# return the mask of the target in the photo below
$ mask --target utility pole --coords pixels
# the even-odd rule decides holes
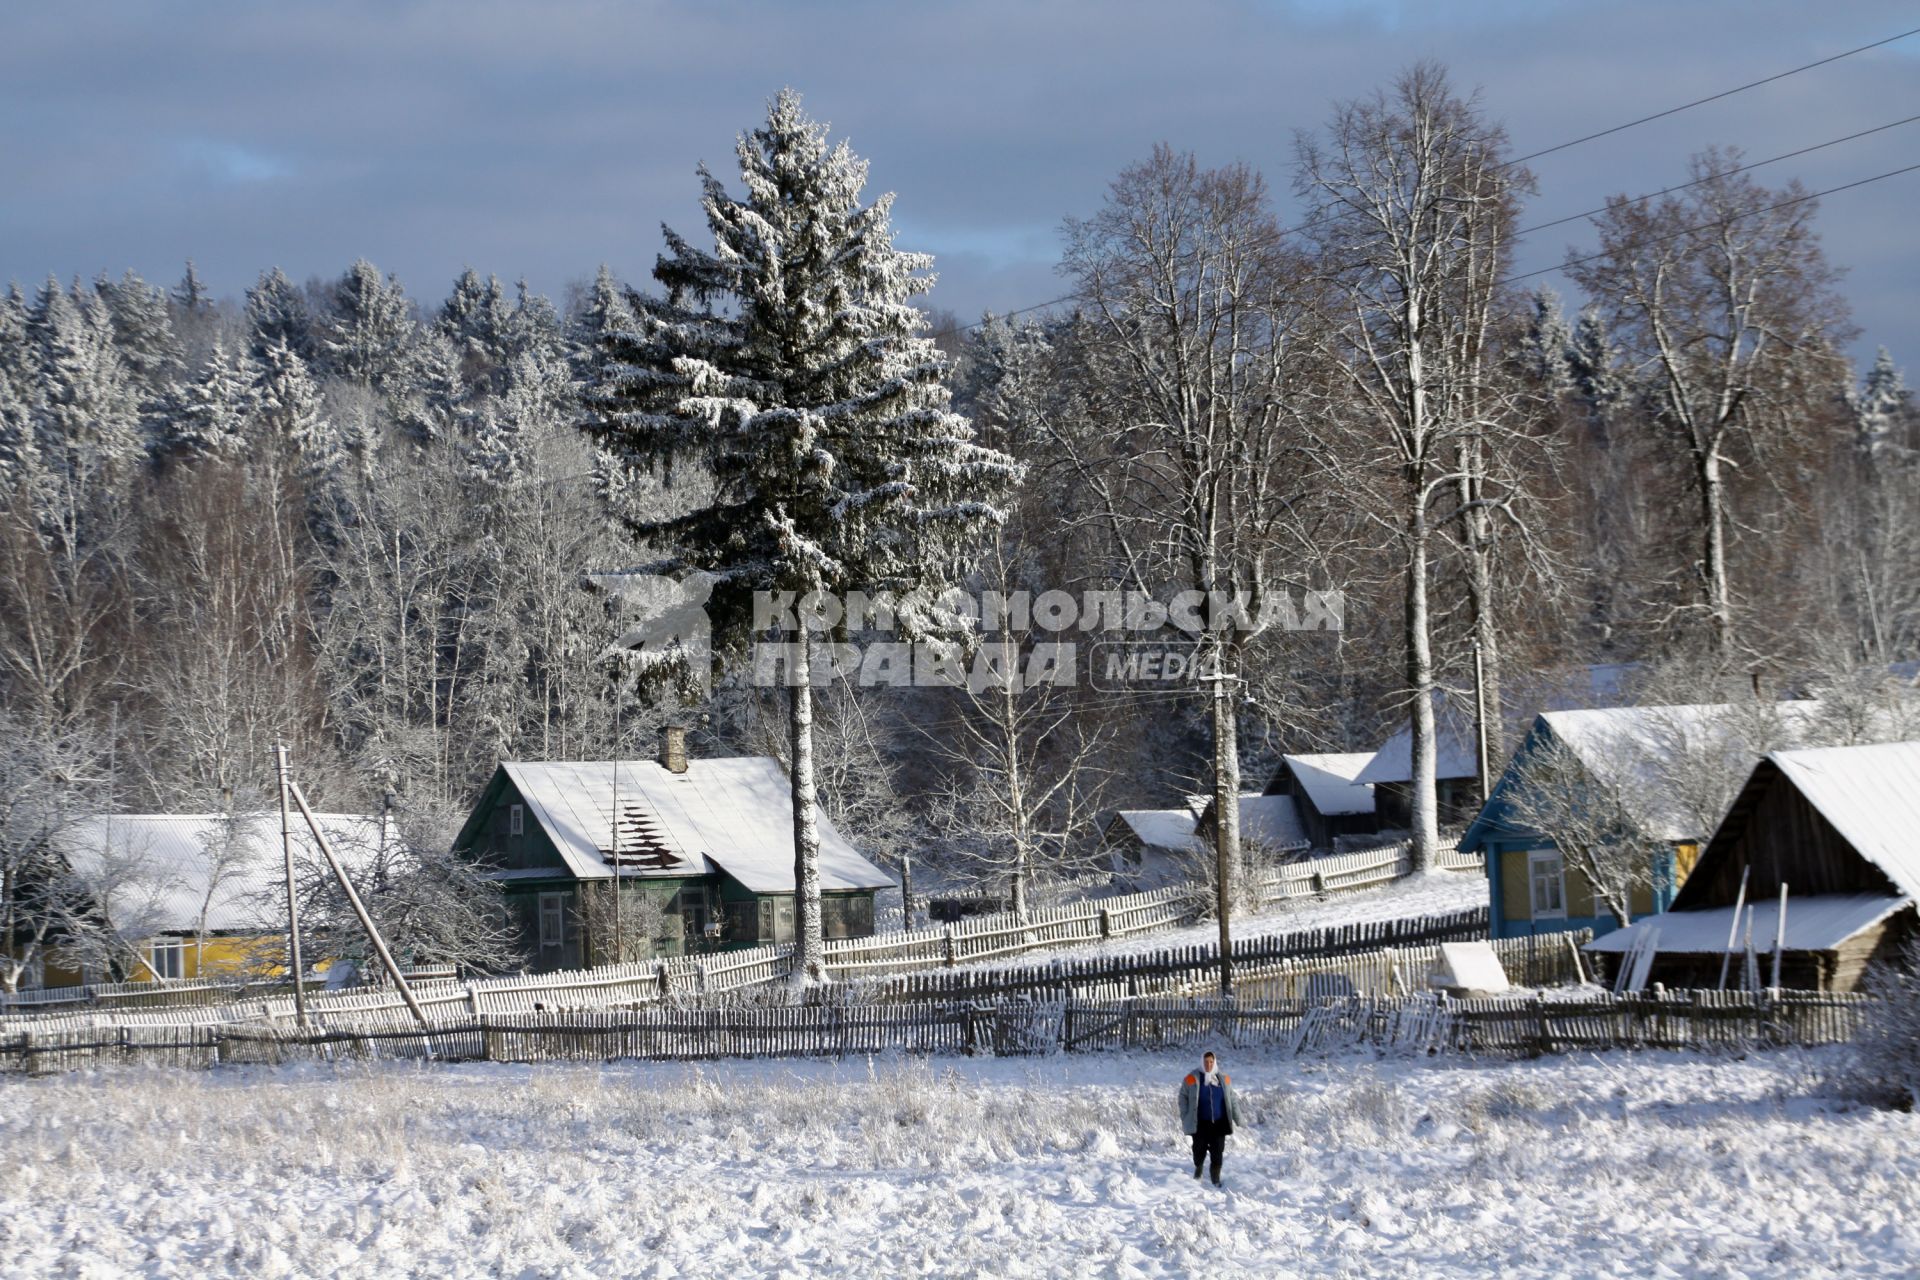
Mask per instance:
[[[287,746],[283,743],[276,743],[275,748],[287,907],[289,944],[288,959],[293,983],[297,1025],[304,1028],[309,1024],[303,982],[304,970],[299,931],[297,892],[288,797],[290,783]]]
[[[337,880],[374,950],[377,958],[398,990],[404,1001],[422,1027],[430,1027],[430,1021],[417,1001],[366,907],[297,785],[288,779],[285,785]]]
[[[1238,842],[1238,809],[1237,760],[1227,761],[1225,747],[1216,731],[1214,749],[1214,845],[1218,934],[1220,995],[1225,998],[1232,995],[1231,910],[1231,866],[1229,829],[1234,833],[1233,844]],[[1231,685],[1237,678],[1227,674],[1222,661],[1215,670],[1201,676],[1200,680],[1213,686],[1215,726],[1225,722],[1230,712]],[[1223,656],[1216,647],[1216,662]],[[1227,813],[1228,806],[1233,806],[1233,813]]]
[[[1475,680],[1474,685],[1478,783],[1483,807],[1490,797],[1489,735],[1486,720],[1484,661],[1481,643],[1476,635],[1473,643]]]
[[[615,964],[624,963],[624,937],[621,868],[619,788],[619,772],[622,754],[621,733],[621,687],[617,674],[615,688],[612,799],[612,816],[609,859],[612,872],[614,938]]]

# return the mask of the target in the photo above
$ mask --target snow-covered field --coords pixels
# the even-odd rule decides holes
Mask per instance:
[[[1229,1058],[1247,1116],[1229,1148],[1225,1190],[1194,1183],[1171,1111],[1185,1056],[855,1063],[231,1070],[210,1073],[116,1072],[0,1085],[0,1147],[11,1159],[0,1201],[0,1270],[10,1276],[746,1276],[750,1275],[1237,1276],[1337,1275],[1724,1276],[1912,1275],[1920,1266],[1920,1118],[1845,1106],[1821,1094],[1823,1055],[1788,1052],[1724,1061],[1630,1054],[1509,1064]]]

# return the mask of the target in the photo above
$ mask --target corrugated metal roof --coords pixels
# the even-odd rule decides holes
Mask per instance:
[[[193,814],[101,815],[81,821],[61,841],[61,851],[75,872],[109,899],[104,905],[115,927],[135,935],[197,932],[203,904],[207,911],[207,928],[214,932],[283,931],[286,893],[278,811],[235,815]],[[373,816],[328,813],[315,815],[337,855],[352,870],[365,865],[378,849],[381,822]],[[296,860],[305,868],[323,869],[326,864],[297,812],[292,823]],[[232,850],[225,868],[215,868],[224,850]]]
[[[1768,756],[1786,778],[1862,856],[1872,862],[1906,893],[1920,899],[1920,742],[1894,743],[1777,751]]]
[[[1292,754],[1282,756],[1285,764],[1318,811],[1325,816],[1368,814],[1375,812],[1374,793],[1369,785],[1355,780],[1377,753],[1362,753]]]
[[[1870,894],[1811,896],[1787,901],[1785,949],[1797,951],[1827,951],[1912,903],[1910,898]],[[1730,929],[1734,927],[1734,906],[1674,911],[1642,919],[1623,929],[1614,930],[1587,944],[1587,951],[1624,953],[1648,928],[1660,931],[1655,947],[1659,953],[1725,954]],[[1774,948],[1779,910],[1777,898],[1751,904],[1753,945],[1757,953],[1766,954]],[[1742,908],[1735,949],[1744,952],[1747,933],[1746,908]]]
[[[605,880],[614,874],[605,854],[614,848],[615,779],[622,819],[621,853],[634,852],[634,816],[646,827],[648,851],[664,854],[624,867],[624,878],[702,875],[719,868],[756,894],[794,892],[792,809],[788,778],[770,756],[689,760],[686,773],[674,773],[652,760],[609,762],[505,762],[502,766],[576,878]],[[820,873],[822,890],[885,888],[898,882],[859,854],[822,812],[817,812],[820,835]]]

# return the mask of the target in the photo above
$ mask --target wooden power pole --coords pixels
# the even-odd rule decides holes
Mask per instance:
[[[305,972],[300,941],[296,876],[292,840],[288,794],[290,783],[287,746],[277,742],[275,749],[287,908],[289,945],[288,958],[294,992],[297,1026],[308,1027],[308,1015],[303,981]]]

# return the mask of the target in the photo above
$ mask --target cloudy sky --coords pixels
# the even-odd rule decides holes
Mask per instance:
[[[1091,212],[1114,173],[1165,140],[1211,163],[1245,160],[1265,171],[1286,205],[1294,130],[1317,126],[1334,100],[1370,92],[1415,58],[1439,58],[1507,124],[1518,152],[1533,151],[1920,25],[1914,4],[1628,0],[1583,4],[1539,0],[1403,3],[1379,0],[724,3],[665,5],[588,0],[271,5],[181,1],[6,8],[0,22],[0,274],[26,282],[127,268],[170,281],[190,256],[216,291],[236,294],[269,264],[301,279],[367,256],[431,299],[467,264],[557,295],[605,261],[626,280],[645,280],[664,220],[697,231],[693,169],[701,159],[724,171],[734,136],[787,84],[871,162],[874,187],[897,191],[902,245],[938,254],[941,283],[931,302],[965,316],[1026,306],[1061,292],[1053,268],[1062,216]],[[1761,159],[1920,114],[1919,36],[1540,160],[1529,223],[1583,212],[1614,192],[1647,192],[1682,180],[1686,156],[1708,143],[1736,144]],[[1920,364],[1920,241],[1911,233],[1920,172],[1831,196],[1819,217],[1831,258],[1845,266],[1863,353],[1884,342],[1903,363]],[[1797,176],[1814,191],[1920,162],[1920,121],[1760,170],[1769,185]],[[1591,238],[1577,222],[1527,238],[1518,268],[1545,268]]]

